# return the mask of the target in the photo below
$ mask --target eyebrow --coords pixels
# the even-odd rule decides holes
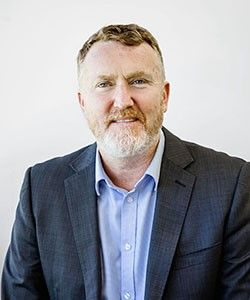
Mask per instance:
[[[109,81],[114,79],[116,77],[112,75],[99,75],[97,78],[97,80],[102,80],[107,81],[105,80]]]
[[[152,75],[146,73],[142,71],[135,71],[137,72],[133,72],[128,74],[127,73],[126,80],[130,80],[136,78],[143,78],[147,79],[147,80],[152,82],[154,81]],[[110,74],[112,75],[99,75],[97,78],[97,80],[111,81],[115,79],[117,76]]]
[[[147,79],[147,80],[152,82],[154,81],[152,75],[146,73],[142,71],[137,71],[139,72],[134,72],[127,75],[127,80],[130,80],[136,78],[143,78]]]

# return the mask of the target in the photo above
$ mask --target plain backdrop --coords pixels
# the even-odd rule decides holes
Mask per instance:
[[[149,29],[159,41],[165,60],[167,78],[171,85],[171,91],[169,107],[164,123],[168,129],[180,137],[250,161],[249,117],[250,107],[250,20],[249,16],[250,6],[249,0],[185,0],[123,1],[111,0],[107,1],[61,0],[0,0],[0,133],[1,144],[0,149],[0,263],[1,269],[9,241],[24,172],[30,166],[53,157],[63,155],[78,149],[93,141],[77,102],[76,57],[78,51],[87,38],[101,27],[113,23],[136,23]]]

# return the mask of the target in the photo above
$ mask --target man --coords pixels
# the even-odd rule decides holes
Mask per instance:
[[[101,29],[85,43],[78,56],[79,102],[97,142],[72,154],[51,160],[28,169],[24,181],[11,240],[3,272],[2,289],[2,299],[140,299],[156,300],[161,299],[250,299],[250,165],[244,161],[191,143],[182,141],[162,127],[163,115],[167,108],[169,92],[169,84],[165,78],[162,55],[156,40],[147,30],[136,25],[111,25]]]

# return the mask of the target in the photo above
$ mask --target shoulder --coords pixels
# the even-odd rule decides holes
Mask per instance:
[[[168,158],[176,164],[182,167],[187,171],[197,176],[201,176],[204,178],[212,178],[216,179],[223,178],[226,180],[231,178],[234,179],[240,175],[241,171],[245,172],[249,172],[249,167],[250,163],[248,163],[244,160],[240,158],[231,156],[226,153],[214,150],[208,147],[203,146],[193,142],[183,140],[174,135],[170,132],[164,128],[163,130],[165,134],[166,140],[166,149],[165,147],[166,156],[164,156]]]
[[[212,169],[210,168],[223,169],[227,168],[229,169],[240,168],[244,165],[248,163],[247,162],[241,158],[232,156],[224,152],[218,151],[192,142],[184,141],[183,142],[190,153],[194,159],[195,162],[201,166],[205,168]]]
[[[247,162],[243,159],[238,157],[231,156],[228,154],[224,152],[218,151],[214,149],[207,147],[191,142],[187,141],[183,141],[183,142],[188,150],[194,158],[197,161],[203,164],[209,164],[213,161],[213,164],[217,164],[236,166],[241,166],[245,164]]]
[[[53,158],[43,162],[38,163],[31,167],[29,169],[32,177],[39,177],[43,178],[45,176],[57,179],[60,177],[64,177],[65,178],[69,176],[75,172],[74,167],[75,162],[80,160],[84,162],[85,160],[89,161],[90,157],[94,160],[95,155],[95,151],[96,147],[94,143],[85,147],[73,152],[63,156]]]
[[[233,187],[237,184],[244,184],[249,186],[250,178],[250,163],[240,158],[231,156],[226,153],[217,151],[213,149],[206,147],[200,145],[192,142],[183,141],[186,147],[192,156],[195,161],[188,167],[188,171],[195,175],[208,185],[210,181],[211,182],[217,182],[217,185],[220,181],[220,185]]]

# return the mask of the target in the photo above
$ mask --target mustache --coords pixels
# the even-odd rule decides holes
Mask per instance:
[[[133,108],[125,108],[127,109],[120,110],[116,110],[110,113],[106,118],[106,124],[108,125],[114,121],[125,118],[129,118],[138,119],[144,125],[146,120],[144,114],[140,111]]]

